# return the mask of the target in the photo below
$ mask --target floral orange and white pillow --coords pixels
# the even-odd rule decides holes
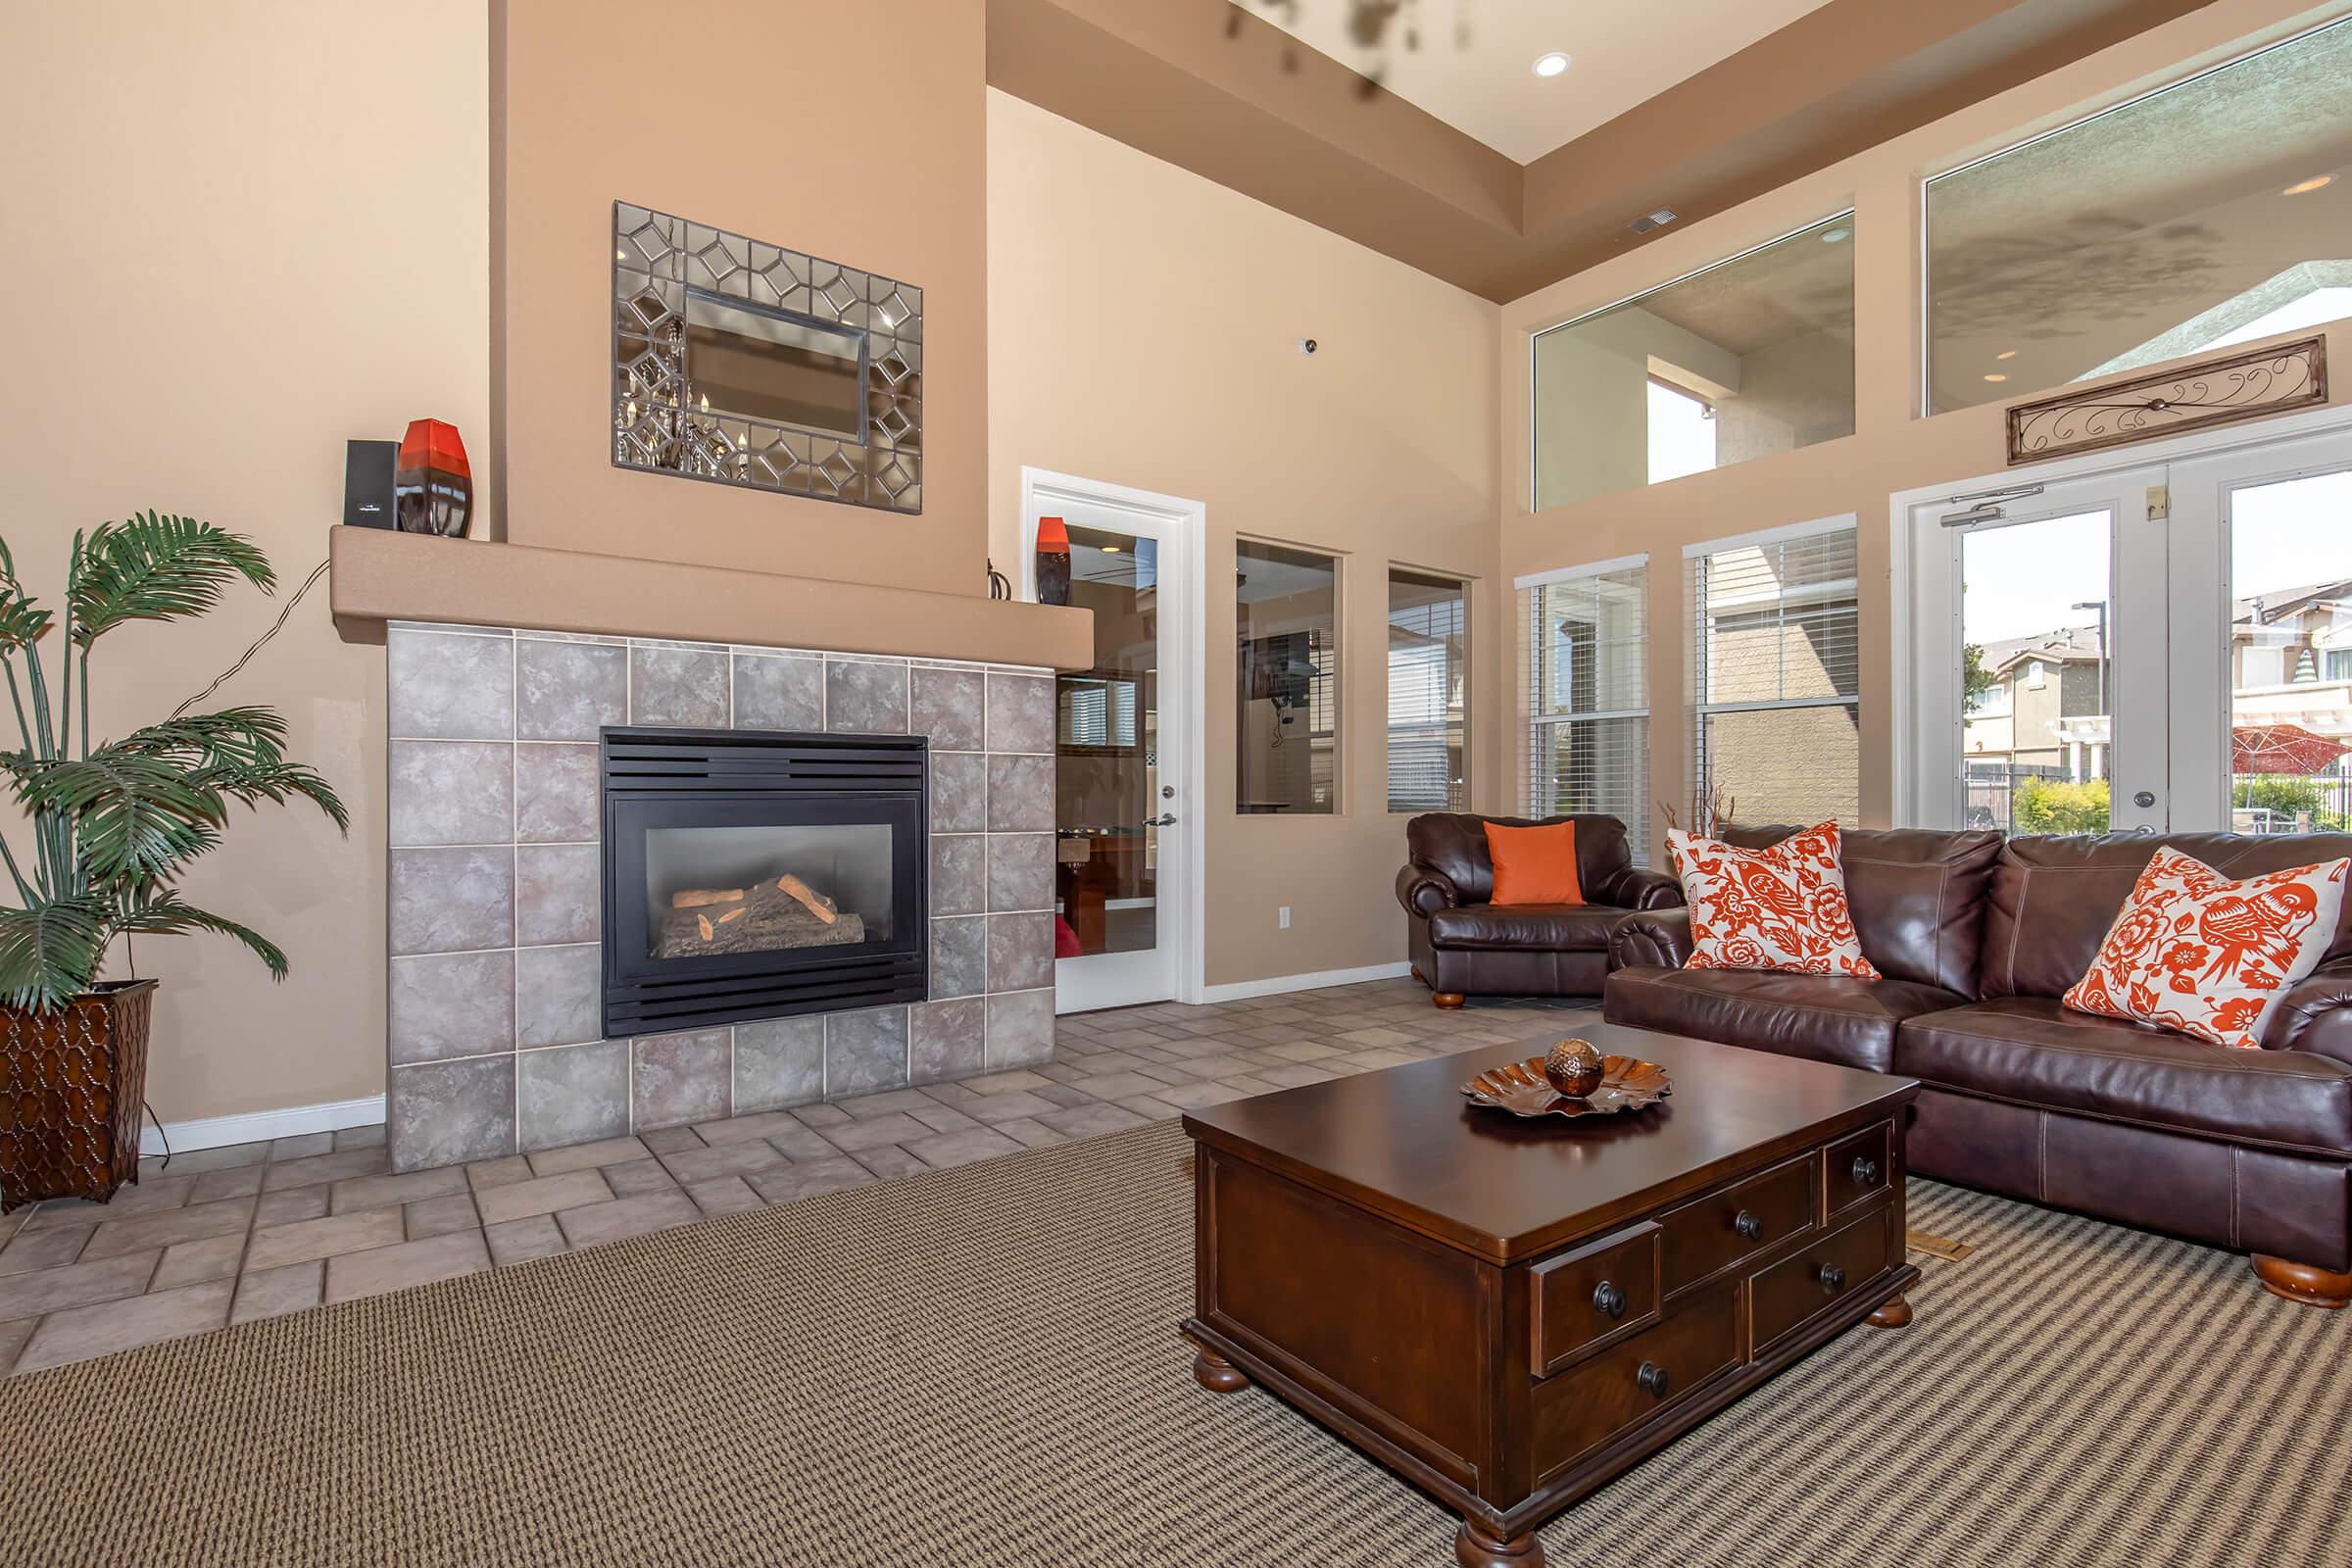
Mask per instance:
[[[1862,953],[1850,913],[1840,862],[1840,828],[1833,821],[1793,835],[1765,850],[1745,850],[1676,829],[1666,836],[1690,912],[1692,942],[1686,967],[1776,970],[1875,980],[1882,977]]]
[[[2234,880],[2186,855],[2160,847],[2139,877],[2087,973],[2064,994],[2063,1004],[2076,1010],[2165,1026],[2221,1046],[2258,1049],[2263,1027],[2286,989],[2316,967],[2335,937],[2350,859],[2339,859]]]

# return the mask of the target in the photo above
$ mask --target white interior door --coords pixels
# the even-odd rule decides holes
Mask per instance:
[[[2172,466],[2173,546],[2172,581],[2175,822],[2182,828],[2264,833],[2344,829],[2352,820],[2352,428],[2259,441],[2179,462]]]
[[[1022,597],[1037,598],[1037,545],[1041,518],[1058,518],[1070,544],[1070,603],[1095,612],[1093,667],[1056,678],[1056,1010],[1068,1013],[1198,995],[1200,842],[1194,815],[1201,795],[1200,742],[1200,504],[1037,469],[1024,469]]]

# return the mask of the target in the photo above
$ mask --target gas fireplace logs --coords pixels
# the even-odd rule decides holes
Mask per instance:
[[[674,894],[655,940],[656,957],[673,957],[769,951],[809,946],[861,943],[866,936],[861,915],[841,913],[833,900],[813,890],[802,878],[788,874],[743,888],[686,890]]]

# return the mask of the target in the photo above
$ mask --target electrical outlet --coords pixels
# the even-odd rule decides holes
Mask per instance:
[[[1292,906],[1286,905],[1278,906],[1278,929],[1290,930],[1292,923]]]

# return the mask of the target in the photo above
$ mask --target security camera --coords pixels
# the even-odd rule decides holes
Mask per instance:
[[[1300,339],[1298,343],[1299,350],[1303,355],[1312,356],[1317,352],[1319,346],[1316,339],[1310,337]]]

